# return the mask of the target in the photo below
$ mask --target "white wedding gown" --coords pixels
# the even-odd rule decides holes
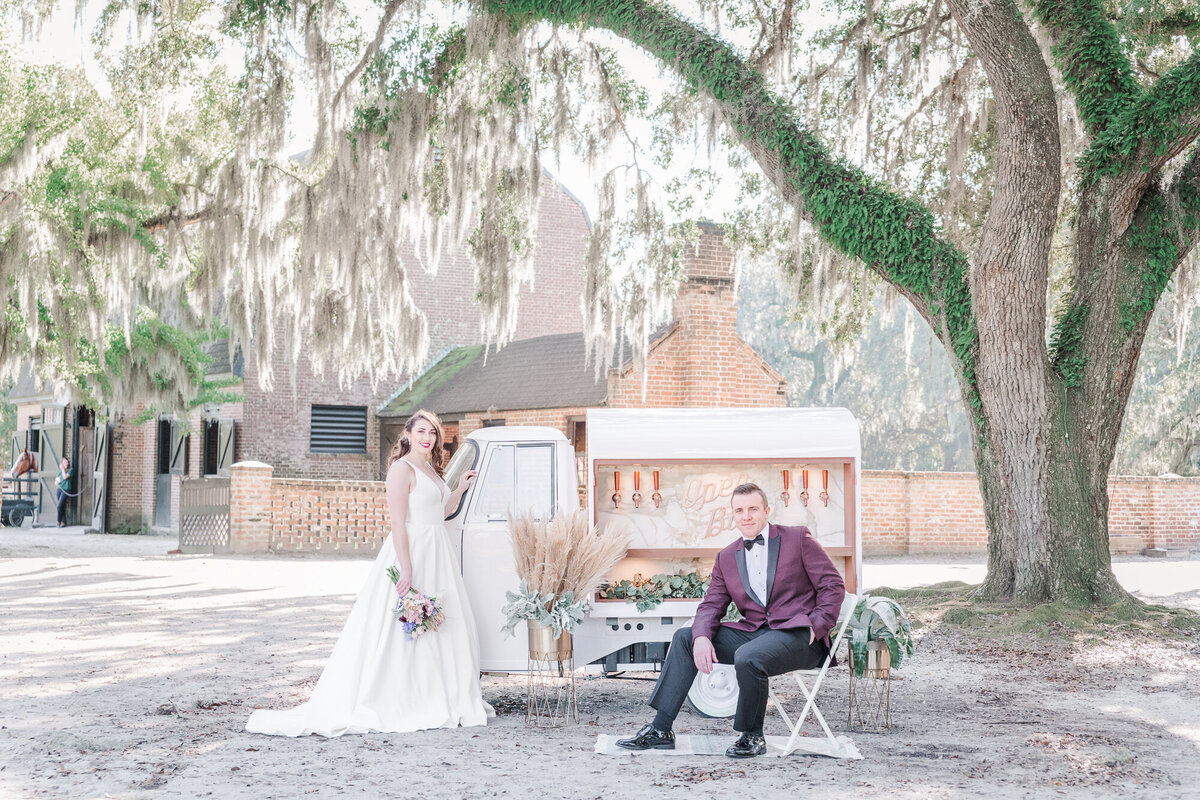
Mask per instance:
[[[250,716],[246,729],[250,732],[294,737],[311,734],[332,737],[348,733],[404,732],[435,728],[484,725],[494,711],[481,699],[478,640],[463,581],[444,527],[443,510],[448,488],[417,468],[417,478],[409,498],[407,532],[413,569],[413,587],[437,599],[446,619],[438,630],[407,640],[393,613],[399,597],[385,570],[396,562],[391,534],[385,540],[308,702],[287,710],[257,710]]]

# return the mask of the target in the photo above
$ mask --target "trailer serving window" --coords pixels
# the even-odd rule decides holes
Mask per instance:
[[[503,521],[509,518],[510,509],[517,512],[530,511],[538,518],[553,512],[555,495],[554,448],[551,443],[533,444],[500,444],[493,447],[489,455],[486,469],[482,472],[483,484],[478,490],[478,498],[473,507],[471,518],[490,521]]]

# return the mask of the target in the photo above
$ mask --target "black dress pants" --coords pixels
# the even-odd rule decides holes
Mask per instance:
[[[720,625],[712,640],[718,663],[733,664],[739,688],[738,702],[733,727],[739,732],[758,733],[762,730],[769,693],[769,677],[800,669],[818,668],[828,653],[828,648],[822,639],[810,644],[810,631],[808,627],[774,630],[764,627],[754,631],[744,631]],[[649,703],[654,709],[675,718],[698,672],[694,662],[692,629],[687,627],[676,630],[664,663],[663,668]]]

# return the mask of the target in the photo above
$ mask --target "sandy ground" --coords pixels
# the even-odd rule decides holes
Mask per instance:
[[[0,530],[0,798],[547,797],[583,798],[752,796],[847,797],[874,790],[890,798],[1197,797],[1200,777],[1200,640],[1175,649],[1131,636],[1084,649],[1045,644],[1007,650],[936,625],[923,627],[917,655],[893,680],[893,730],[884,734],[851,733],[865,760],[839,761],[809,757],[732,761],[723,757],[603,757],[590,752],[598,732],[630,733],[646,720],[651,680],[580,677],[580,724],[548,731],[525,727],[523,678],[485,676],[483,693],[501,714],[488,728],[295,740],[249,735],[242,728],[253,707],[287,707],[307,697],[369,565],[366,561],[168,556],[172,538],[85,535],[78,529]],[[1200,609],[1200,560],[1130,558],[1114,565],[1121,582],[1147,600]],[[865,584],[904,587],[944,580],[978,581],[984,569],[976,560],[877,560],[865,566]],[[836,731],[844,732],[849,678],[844,668],[832,671],[820,701]],[[726,734],[729,721],[704,719],[685,711],[677,722],[677,732]],[[783,734],[782,722],[769,715],[767,734]]]

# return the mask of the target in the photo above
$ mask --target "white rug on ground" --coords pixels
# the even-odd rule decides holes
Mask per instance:
[[[618,747],[615,742],[624,736],[599,734],[594,749],[594,753],[606,755],[667,756],[725,756],[725,751],[733,742],[736,737],[728,735],[677,735],[675,750],[655,750],[633,751]],[[810,755],[859,760],[863,757],[853,741],[845,736],[837,736],[841,752],[826,738],[804,737],[799,739],[792,754],[801,755]],[[783,756],[789,736],[766,736],[767,756]]]

